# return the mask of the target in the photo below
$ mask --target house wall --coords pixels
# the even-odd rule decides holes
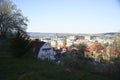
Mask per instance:
[[[51,48],[50,44],[46,43],[40,48],[40,50],[38,54],[38,58],[40,58],[44,60],[45,59],[51,60],[55,60],[54,54],[55,55],[56,54],[52,47]]]

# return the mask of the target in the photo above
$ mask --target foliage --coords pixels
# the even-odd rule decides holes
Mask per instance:
[[[66,37],[63,42],[63,45],[66,46],[67,42]]]
[[[117,49],[118,53],[119,51],[118,57],[113,60],[114,64],[112,64],[116,67],[111,67],[111,70],[117,70],[115,71],[117,72],[113,73],[116,77],[117,75],[117,80],[120,80],[119,73],[120,75],[120,32],[118,32],[115,36],[113,43],[113,45],[112,46]]]
[[[13,55],[17,57],[21,57],[25,55],[31,48],[32,44],[30,40],[29,39],[28,35],[26,33],[22,33],[18,31],[15,36],[11,41],[11,47],[13,51]]]
[[[80,44],[76,47],[78,47],[78,51],[83,57],[84,55],[84,53],[86,48],[86,44]]]
[[[73,49],[69,52],[72,54],[78,54],[78,51],[75,49]]]
[[[6,39],[7,38],[16,32],[19,31],[25,32],[27,24],[28,19],[22,15],[21,10],[17,9],[15,5],[9,0],[2,0],[0,4],[0,38],[2,39]]]
[[[120,54],[120,32],[118,32],[115,36],[113,43],[113,45],[112,46],[116,48],[119,52]]]
[[[95,74],[94,74],[84,71],[72,69],[71,68],[69,73],[66,68],[59,66],[58,66],[51,62],[43,61],[33,58],[29,57],[31,58],[26,58],[26,57],[21,59],[15,58],[2,57],[1,59],[0,57],[0,79],[3,80],[110,80],[112,79]]]
[[[71,44],[71,49],[72,47],[77,49],[77,54],[82,57],[84,57],[84,53],[87,46],[86,44],[79,44],[77,45],[73,44],[72,46]]]

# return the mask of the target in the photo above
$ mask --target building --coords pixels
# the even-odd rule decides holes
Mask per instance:
[[[104,46],[99,43],[96,42],[87,47],[85,53],[85,57],[94,58],[94,59],[96,62],[100,62],[100,60],[104,50]]]
[[[43,60],[47,59],[48,60],[55,60],[55,57],[53,57],[57,54],[56,53],[49,43],[41,41],[40,42],[37,38],[34,42],[33,47],[33,51],[36,55],[37,57]]]

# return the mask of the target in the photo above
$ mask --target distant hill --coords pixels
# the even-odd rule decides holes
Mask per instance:
[[[110,32],[108,33],[102,33],[105,35],[114,35],[118,32]]]

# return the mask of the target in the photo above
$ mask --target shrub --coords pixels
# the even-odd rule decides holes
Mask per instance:
[[[31,48],[31,42],[27,34],[26,33],[18,32],[17,32],[14,37],[13,39],[12,37],[11,44],[11,48],[13,52],[13,56],[17,57],[21,57],[25,55]]]

